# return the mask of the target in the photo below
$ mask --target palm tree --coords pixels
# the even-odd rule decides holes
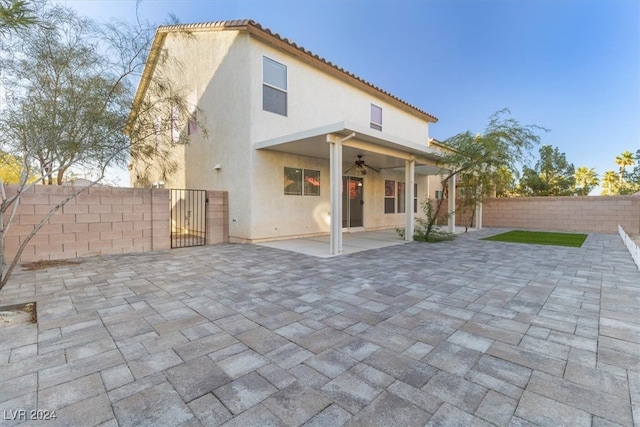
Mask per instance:
[[[603,183],[604,187],[602,193],[604,195],[611,195],[616,194],[617,190],[618,180],[619,182],[618,175],[613,171],[606,171],[603,176]]]
[[[588,195],[591,190],[595,187],[599,185],[600,181],[594,167],[589,169],[588,167],[582,166],[577,169],[575,173],[576,187],[576,193],[579,195],[584,196]]]
[[[29,2],[25,0],[0,0],[0,36],[7,35],[12,30],[16,30],[20,28],[24,28],[37,22],[33,9],[30,6]]]
[[[631,152],[628,150],[616,157],[615,161],[620,166],[620,170],[619,183],[622,187],[624,180],[624,174],[626,166],[630,166],[634,164],[634,158]]]

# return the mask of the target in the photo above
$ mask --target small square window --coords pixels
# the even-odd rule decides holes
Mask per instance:
[[[371,104],[370,127],[377,130],[381,131],[382,129],[382,108],[374,104]]]

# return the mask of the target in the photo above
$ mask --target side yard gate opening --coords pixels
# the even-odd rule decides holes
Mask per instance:
[[[170,189],[171,229],[171,248],[176,248],[198,246],[206,245],[207,239],[207,232],[206,215],[208,199],[206,190]]]

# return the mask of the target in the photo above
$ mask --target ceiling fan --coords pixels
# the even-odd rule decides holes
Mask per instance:
[[[364,160],[362,160],[363,155],[358,155],[357,158],[358,158],[355,162],[353,166],[352,166],[343,173],[346,174],[353,170],[360,172],[361,175],[366,175],[367,173],[367,169],[370,169],[375,172],[379,174],[380,170],[366,164]]]

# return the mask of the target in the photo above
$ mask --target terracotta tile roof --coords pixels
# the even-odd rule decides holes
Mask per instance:
[[[322,66],[329,70],[333,70],[333,75],[354,85],[367,89],[387,101],[420,116],[425,120],[435,123],[438,119],[434,116],[382,89],[308,50],[285,38],[252,20],[232,20],[228,21],[219,21],[200,23],[184,24],[161,26],[157,29],[156,37],[172,32],[181,31],[191,31],[189,32],[220,30],[245,30],[266,42],[284,49],[306,61]]]

